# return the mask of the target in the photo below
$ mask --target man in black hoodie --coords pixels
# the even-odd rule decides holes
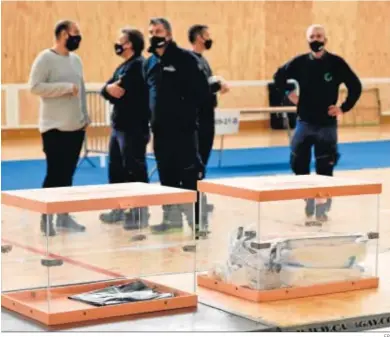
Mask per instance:
[[[114,105],[111,117],[112,131],[109,148],[109,183],[149,182],[147,173],[146,150],[150,135],[149,126],[150,115],[148,105],[148,95],[143,76],[143,67],[144,59],[141,55],[144,48],[144,37],[140,31],[130,28],[123,28],[114,47],[114,52],[125,60],[116,69],[111,79],[106,83],[101,92],[102,96]],[[132,209],[126,215],[123,210],[118,209],[100,215],[101,222],[114,223],[125,220],[124,228],[129,230],[138,228],[139,225],[147,227],[148,211],[144,209]]]
[[[278,69],[274,77],[276,87],[284,93],[286,86],[287,79],[295,79],[299,84],[299,97],[293,92],[288,93],[288,97],[297,107],[298,121],[295,133],[292,140],[290,163],[293,172],[298,175],[310,175],[311,149],[313,145],[316,159],[316,173],[320,175],[331,176],[340,156],[337,147],[337,116],[342,115],[352,109],[360,97],[362,90],[361,82],[353,71],[343,58],[329,52],[324,48],[327,41],[325,30],[321,25],[311,25],[307,31],[307,40],[311,50],[310,52],[296,57]],[[315,199],[306,200],[306,214],[309,218],[315,214],[318,221],[326,221],[331,202],[330,197],[326,202],[315,205]],[[348,90],[348,97],[340,106],[336,105],[338,100],[339,87],[341,83],[345,84]]]
[[[149,51],[153,55],[145,61],[144,74],[149,93],[149,104],[151,112],[151,125],[153,133],[154,150],[160,181],[162,185],[192,190],[197,190],[197,181],[203,177],[204,167],[199,155],[197,141],[197,127],[198,113],[203,101],[209,92],[208,82],[203,70],[196,57],[189,51],[178,47],[172,39],[172,31],[170,23],[165,18],[156,18],[151,20],[149,25],[150,45]],[[153,230],[157,232],[163,232],[182,229],[182,213],[191,214],[191,207],[163,206],[164,213],[162,225],[154,226]]]

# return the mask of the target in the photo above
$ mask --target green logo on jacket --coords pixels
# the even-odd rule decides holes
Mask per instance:
[[[326,74],[325,72],[324,78],[326,82],[328,82],[332,81],[333,78],[331,73],[327,72]]]

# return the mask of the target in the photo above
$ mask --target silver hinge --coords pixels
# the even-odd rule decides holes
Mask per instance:
[[[42,259],[41,262],[42,266],[48,267],[52,267],[59,266],[63,265],[63,260],[59,259]]]
[[[371,239],[379,239],[379,233],[377,232],[370,232],[368,233],[367,234],[368,238]]]

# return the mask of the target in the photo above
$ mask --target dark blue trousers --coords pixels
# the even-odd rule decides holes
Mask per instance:
[[[109,147],[109,182],[112,183],[139,182],[149,182],[147,170],[146,155],[146,149],[149,139],[149,135],[136,134],[133,132],[126,132],[113,129],[111,135]]]
[[[337,146],[337,126],[320,126],[314,125],[301,121],[297,121],[296,129],[292,140],[290,162],[291,168],[295,174],[300,175],[310,174],[310,166],[312,155],[312,148],[314,147],[316,173],[320,175],[333,176],[333,171],[340,157]]]

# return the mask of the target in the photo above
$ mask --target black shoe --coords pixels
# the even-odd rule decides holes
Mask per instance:
[[[162,223],[158,225],[154,226],[151,226],[151,229],[152,233],[156,234],[160,234],[160,233],[164,234],[168,233],[179,232],[183,230],[183,225],[182,214],[180,209],[178,206],[174,206],[170,205],[171,206],[164,206],[164,210]]]
[[[146,228],[149,226],[149,222],[150,214],[148,210],[149,209],[142,207],[144,208],[139,208],[131,209],[130,212],[125,214],[125,220],[123,228],[126,230],[137,230]]]
[[[55,236],[56,234],[56,232],[54,228],[53,219],[53,215],[49,215],[43,214],[41,217],[40,226],[41,232],[46,236]]]
[[[80,232],[84,232],[86,228],[75,221],[70,215],[65,213],[66,214],[58,214],[57,216],[57,220],[56,224],[57,228],[65,229]]]
[[[125,220],[125,215],[123,210],[121,209],[116,209],[107,213],[103,213],[99,215],[99,220],[100,218],[101,222],[108,224],[112,224],[119,223]]]

